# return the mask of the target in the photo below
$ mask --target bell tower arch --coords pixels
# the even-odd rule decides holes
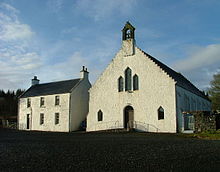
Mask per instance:
[[[124,53],[124,56],[131,56],[135,54],[135,28],[131,25],[129,21],[127,21],[123,29],[122,30],[122,49]]]

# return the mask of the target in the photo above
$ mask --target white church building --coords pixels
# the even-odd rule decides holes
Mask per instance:
[[[137,47],[135,39],[135,29],[128,21],[122,31],[122,47],[101,75],[90,89],[89,108],[89,112],[87,116],[87,131],[94,131],[114,129],[133,128],[137,130],[152,132],[168,132],[172,133],[189,131],[193,131],[193,117],[182,113],[185,111],[211,111],[211,103],[207,97],[188,80],[182,75],[176,72],[144,51]]]
[[[68,132],[72,131],[79,130],[81,124],[86,118],[88,111],[88,107],[89,95],[88,91],[91,86],[88,77],[89,71],[88,73],[87,68],[83,67],[81,74],[81,78],[69,80],[47,83],[40,84],[36,76],[32,80],[32,86],[25,92],[21,95],[19,100],[18,107],[19,107],[18,114],[18,126],[19,130],[30,130],[49,131]]]

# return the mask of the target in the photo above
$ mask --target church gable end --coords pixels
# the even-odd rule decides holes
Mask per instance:
[[[182,122],[176,118],[179,118],[177,108],[178,103],[176,96],[177,85],[204,99],[205,97],[199,90],[184,77],[156,59],[143,51],[135,45],[135,29],[128,21],[122,30],[122,47],[95,83],[90,90],[89,112],[87,118],[87,131],[105,130],[110,129],[137,127],[136,129],[138,129],[150,132],[177,132],[177,122]],[[104,116],[100,114],[103,112]],[[131,107],[128,109],[125,107]]]

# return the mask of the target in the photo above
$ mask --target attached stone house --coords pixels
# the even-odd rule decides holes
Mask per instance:
[[[81,72],[81,78],[63,81],[47,83],[40,84],[36,76],[32,81],[32,86],[25,92],[20,96],[19,103],[19,110],[18,119],[19,123],[18,125],[20,130],[28,130],[51,131],[68,132],[78,130],[80,126],[81,122],[85,120],[88,112],[88,107],[89,95],[88,91],[91,86],[88,77],[89,72],[84,66]]]
[[[182,75],[176,72],[164,64],[142,50],[136,46],[135,35],[135,29],[128,21],[122,31],[122,47],[101,75],[94,84],[90,90],[89,111],[87,118],[87,131],[93,131],[113,129],[124,128],[134,128],[141,131],[158,132],[168,132],[172,133],[183,132],[193,129],[184,127],[186,122],[190,123],[190,119],[181,112],[187,111],[211,111],[211,103],[207,97],[188,80]]]

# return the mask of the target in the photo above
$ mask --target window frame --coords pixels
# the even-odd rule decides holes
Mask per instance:
[[[60,113],[56,112],[55,115],[55,125],[58,125],[60,122]]]
[[[45,105],[45,97],[40,97],[40,107],[46,106]]]
[[[165,112],[164,113],[164,108],[161,106],[160,106],[157,111],[158,111],[158,120],[164,120]]]
[[[27,108],[31,107],[31,99],[29,98],[27,98]]]
[[[131,91],[132,89],[132,70],[128,67],[127,67],[124,73],[125,75],[125,91]]]
[[[55,96],[55,106],[59,106],[60,104],[60,96],[56,95],[58,96]]]
[[[44,113],[40,113],[40,125],[43,125],[44,123]]]
[[[104,121],[103,120],[103,113],[100,109],[97,113],[98,122]]]
[[[123,92],[124,90],[124,80],[122,76],[121,75],[118,79],[118,92]]]
[[[137,74],[136,73],[133,77],[133,89],[134,91],[139,90],[139,78]]]

